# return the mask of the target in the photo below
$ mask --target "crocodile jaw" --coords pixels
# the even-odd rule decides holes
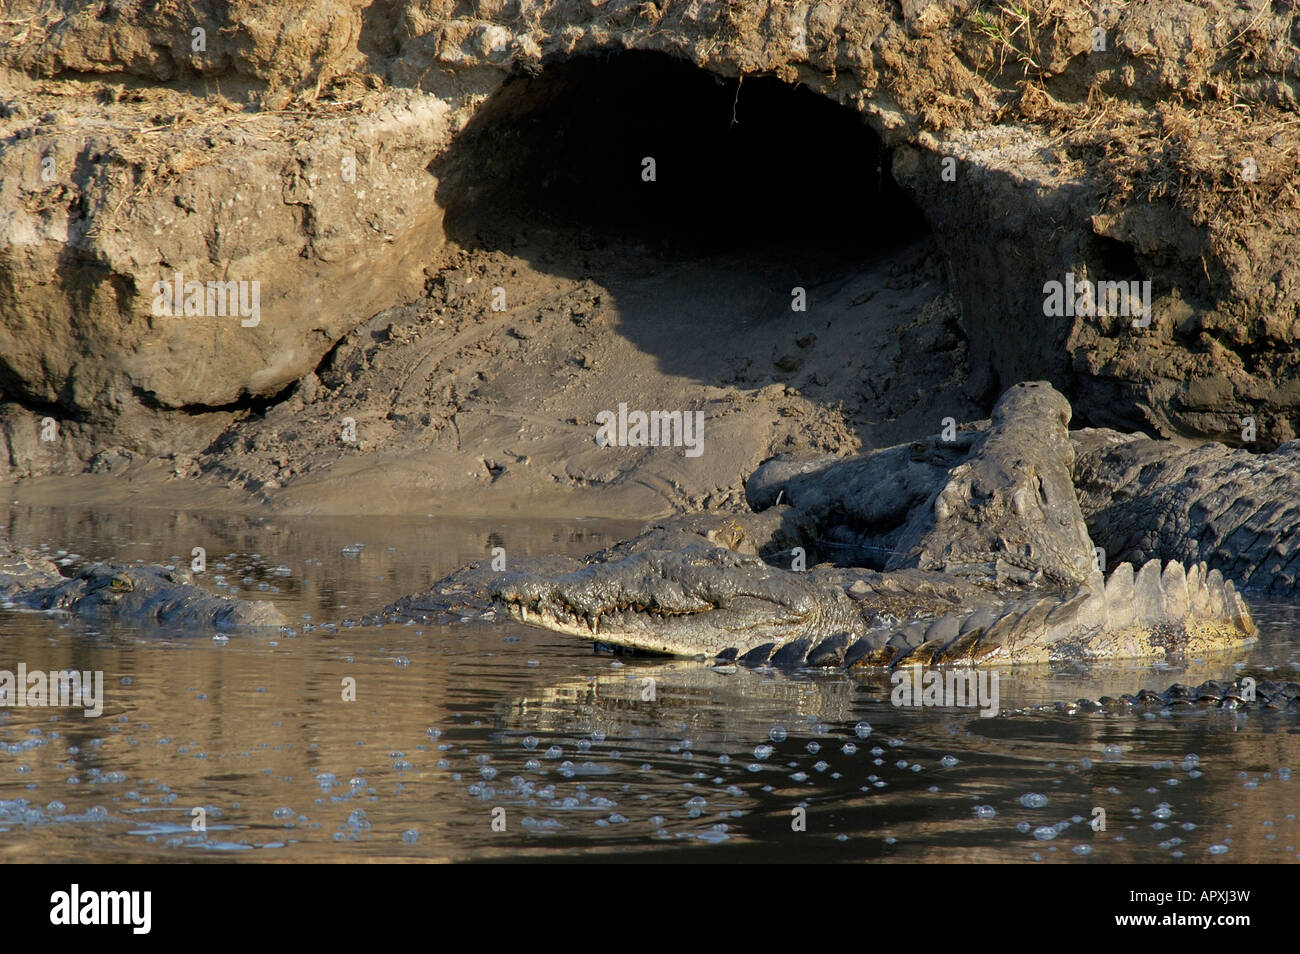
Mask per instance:
[[[637,650],[681,656],[710,656],[731,648],[743,653],[767,643],[784,643],[803,634],[822,631],[820,614],[802,615],[776,604],[755,600],[741,606],[734,605],[704,607],[697,611],[670,613],[649,609],[608,607],[589,613],[564,602],[549,600],[528,600],[498,595],[495,599],[496,608],[513,620],[581,639],[604,642]]]
[[[675,552],[650,551],[636,554],[616,563],[598,564],[550,581],[523,575],[505,578],[491,588],[497,610],[517,621],[583,639],[595,640],[641,650],[685,656],[714,655],[730,649],[742,653],[768,643],[782,644],[802,635],[829,635],[840,630],[860,628],[863,622],[849,599],[838,588],[822,586],[800,574],[768,566],[760,560],[717,548],[691,547]]]

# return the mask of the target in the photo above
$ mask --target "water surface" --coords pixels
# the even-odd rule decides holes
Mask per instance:
[[[784,673],[596,653],[590,645],[508,622],[477,618],[447,626],[336,627],[328,624],[375,609],[503,546],[507,554],[591,552],[636,531],[636,522],[418,518],[327,521],[121,508],[112,511],[18,505],[0,511],[0,531],[73,567],[90,558],[188,564],[193,546],[207,549],[206,586],[249,598],[273,598],[297,631],[213,639],[215,633],[97,626],[46,614],[0,611],[0,668],[103,670],[103,716],[88,719],[79,709],[0,708],[0,860],[9,861],[253,860],[288,861],[575,859],[1101,862],[1279,862],[1300,859],[1297,783],[1289,776],[1300,760],[1300,718],[1215,712],[1126,716],[1036,712],[985,719],[969,709],[895,709],[885,680],[863,683],[839,672]],[[1126,665],[1094,672],[1000,671],[1003,709],[1245,674],[1300,681],[1300,644],[1294,607],[1257,604],[1263,639],[1241,657],[1193,662],[1185,672]],[[1105,831],[1090,827],[1097,808],[1105,811]],[[207,831],[193,831],[196,807],[202,809]],[[355,681],[355,702],[343,698],[348,679]]]

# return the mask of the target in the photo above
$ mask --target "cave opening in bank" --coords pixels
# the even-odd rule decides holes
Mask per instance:
[[[784,248],[792,254],[843,257],[915,241],[929,232],[923,217],[890,176],[888,150],[856,112],[803,87],[769,77],[723,78],[661,53],[624,52],[576,57],[547,67],[535,76],[513,76],[481,109],[450,150],[433,165],[448,237],[465,244],[512,241],[521,223],[580,231],[587,242],[637,242],[654,251],[689,255],[721,250]]]

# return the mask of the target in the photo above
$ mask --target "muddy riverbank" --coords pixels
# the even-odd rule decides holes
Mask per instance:
[[[1296,435],[1297,195],[1288,176],[1300,153],[1295,16],[1222,3],[1138,3],[1091,9],[1045,0],[1014,9],[980,2],[537,4],[318,3],[306,12],[274,5],[249,19],[242,5],[89,14],[70,3],[52,13],[21,2],[0,29],[3,242],[0,246],[0,470],[9,479],[102,472],[159,488],[170,479],[236,488],[286,511],[409,512],[527,506],[554,512],[648,512],[732,506],[743,471],[776,450],[853,452],[976,413],[1016,380],[1048,378],[1074,401],[1077,422],[1269,448]],[[694,461],[663,453],[595,454],[593,416],[623,403],[648,411],[705,411],[711,451]],[[1106,282],[1102,308],[1047,307],[1044,288]],[[267,24],[295,22],[320,30],[320,42],[289,41]]]

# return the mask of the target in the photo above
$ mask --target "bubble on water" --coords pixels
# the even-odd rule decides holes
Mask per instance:
[[[1219,843],[1213,845],[1208,848],[1209,853],[1216,855],[1226,854],[1229,850],[1228,844]]]
[[[526,771],[538,771],[542,765],[536,758],[531,758],[526,761],[524,767]]]
[[[1016,824],[1016,828],[1020,833],[1025,834],[1031,830],[1031,824],[1027,821],[1022,821]]]
[[[975,816],[982,819],[991,819],[996,817],[996,811],[991,805],[977,805],[972,809]]]
[[[855,733],[859,739],[866,739],[872,734],[872,728],[868,722],[858,722],[854,729]]]
[[[1102,751],[1103,756],[1106,761],[1111,762],[1117,761],[1123,756],[1123,750],[1121,746],[1114,744],[1107,744]]]
[[[66,805],[62,802],[58,800],[53,800],[47,804],[46,809],[50,814],[59,814],[66,811]]]
[[[758,744],[753,751],[753,757],[761,761],[769,759],[773,752],[772,746],[765,744]]]
[[[606,739],[606,733],[602,730],[598,729],[591,732],[591,740],[597,744],[603,743]]]
[[[548,759],[558,759],[562,757],[563,753],[563,749],[557,745],[553,745],[548,748],[544,754],[544,757]]]
[[[394,658],[395,666],[402,669],[407,668],[412,664],[407,656],[398,656]]]
[[[801,782],[806,781],[808,777],[806,772],[801,771],[797,771],[791,774],[792,781]]]
[[[223,634],[217,634],[212,637],[212,641],[221,644],[225,644],[229,642],[229,637]]]
[[[727,833],[727,826],[720,823],[709,830],[696,835],[697,839],[710,843],[718,843],[728,840],[730,836]]]
[[[275,809],[272,814],[274,818],[282,820],[293,818],[295,813],[292,808],[286,806],[282,806]]]
[[[1290,780],[1292,774],[1290,768],[1286,766],[1282,766],[1277,769],[1276,775],[1279,780],[1285,782]]]
[[[959,764],[959,760],[950,754],[949,754],[942,757],[940,761],[940,766],[947,768],[951,768]]]
[[[1033,837],[1038,840],[1043,841],[1053,840],[1058,836],[1059,832],[1056,826],[1041,826],[1033,830]]]
[[[817,754],[820,750],[820,744],[815,741],[809,741],[806,746],[806,750],[811,754]]]
[[[1019,798],[1020,804],[1028,808],[1040,808],[1045,807],[1048,803],[1048,799],[1046,795],[1039,793],[1026,793]]]
[[[909,764],[906,760],[898,760],[895,764],[897,768],[901,770],[907,768]]]
[[[435,727],[430,727],[426,729],[426,734],[430,739],[435,741],[440,738],[442,734],[442,729]]]
[[[813,767],[816,771],[821,772],[825,772],[829,767],[828,763],[820,759]]]
[[[1092,846],[1085,844],[1079,844],[1072,849],[1073,853],[1080,856],[1085,856],[1092,853]]]

